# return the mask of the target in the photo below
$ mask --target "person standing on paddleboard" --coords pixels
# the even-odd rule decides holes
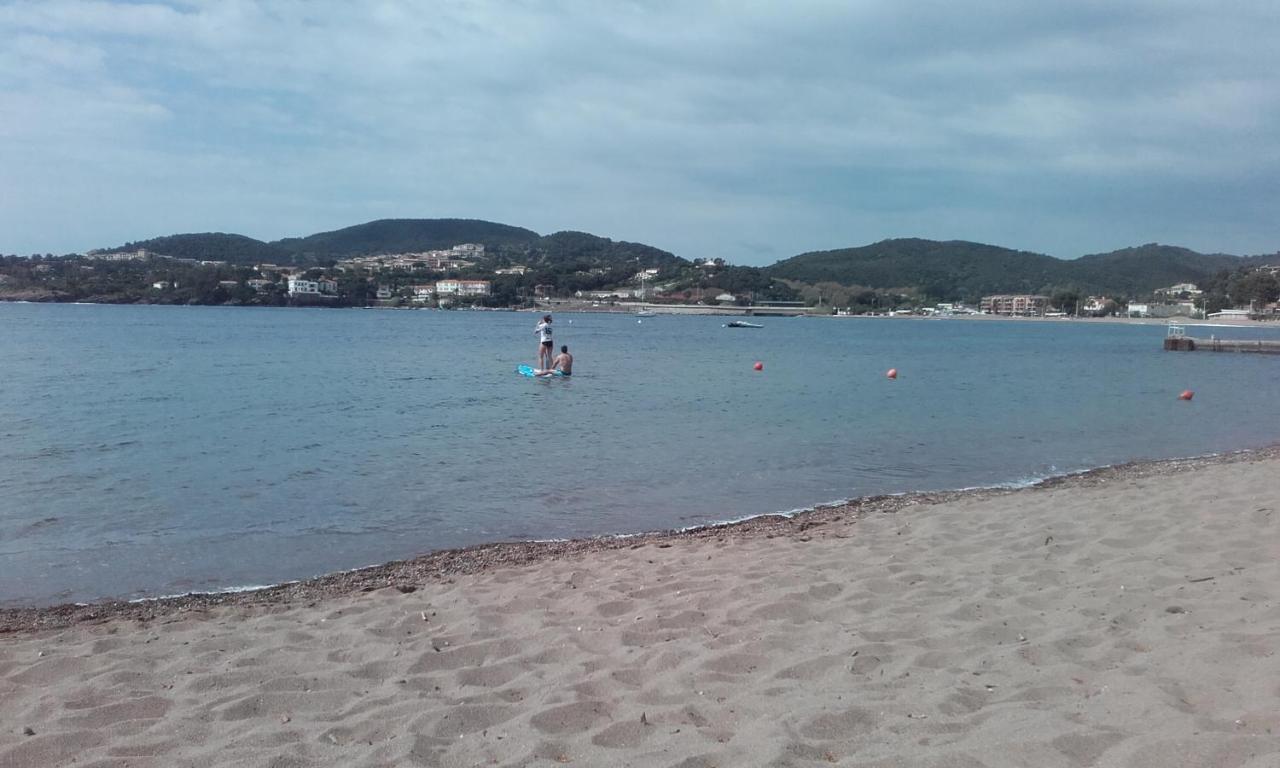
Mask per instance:
[[[535,331],[539,336],[540,342],[538,352],[538,369],[543,370],[551,368],[553,356],[552,323],[552,318],[549,314],[544,316],[542,321],[535,327]]]

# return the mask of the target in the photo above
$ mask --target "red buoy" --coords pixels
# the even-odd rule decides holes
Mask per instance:
[[[758,361],[754,363],[753,369],[757,371],[762,371],[764,366],[762,362]]]
[[[892,379],[896,379],[898,373],[896,368],[890,368],[886,374],[887,378]]]
[[[1190,401],[1194,396],[1194,392],[1190,390],[1184,390],[1179,396],[1179,400]]]

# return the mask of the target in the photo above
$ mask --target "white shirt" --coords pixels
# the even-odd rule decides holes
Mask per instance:
[[[543,321],[538,324],[535,329],[536,333],[540,334],[540,341],[544,343],[551,342],[552,340],[552,327],[551,323]]]

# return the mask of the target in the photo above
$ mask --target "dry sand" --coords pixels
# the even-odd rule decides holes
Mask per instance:
[[[147,607],[4,614],[9,631],[0,635],[0,766],[681,766],[1074,767],[1078,766],[1272,768],[1280,763],[1280,459],[1275,450],[1217,460],[1140,465],[1058,481],[1030,490],[907,497],[737,528],[559,549],[470,569],[397,566],[374,572],[364,588],[390,582],[402,586],[334,594],[306,587],[232,599],[176,601]]]

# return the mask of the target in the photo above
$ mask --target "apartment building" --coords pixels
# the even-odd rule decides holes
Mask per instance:
[[[461,296],[485,296],[491,294],[491,282],[486,280],[461,280],[453,279],[437,281],[435,285],[436,294],[442,296],[448,295]]]
[[[981,313],[1014,316],[1043,316],[1047,310],[1049,300],[1047,296],[1021,294],[1023,295],[997,295],[982,297],[980,307]]]

